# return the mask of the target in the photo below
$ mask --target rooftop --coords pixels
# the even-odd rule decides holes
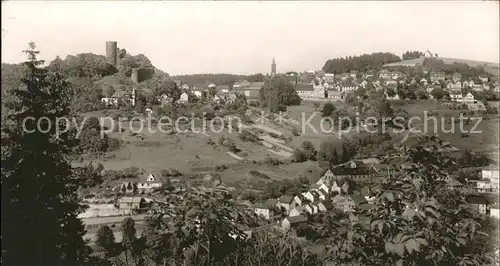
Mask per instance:
[[[288,220],[289,223],[292,224],[304,222],[307,222],[307,217],[306,217],[302,215],[297,215],[299,216],[286,217],[285,220]]]

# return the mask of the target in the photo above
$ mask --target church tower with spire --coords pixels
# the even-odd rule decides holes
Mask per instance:
[[[273,78],[276,74],[276,65],[274,56],[272,61],[271,68],[271,75]]]

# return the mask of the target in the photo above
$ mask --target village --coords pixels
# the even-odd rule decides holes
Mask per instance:
[[[485,105],[477,99],[484,91],[498,93],[499,81],[491,77],[481,76],[463,81],[461,73],[445,74],[441,72],[422,72],[429,77],[418,79],[402,72],[384,69],[377,73],[352,71],[349,73],[335,74],[312,70],[301,73],[277,74],[275,58],[271,64],[271,73],[267,75],[266,79],[280,76],[295,87],[297,95],[305,102],[345,102],[351,93],[359,100],[363,98],[358,91],[382,92],[387,101],[416,100],[435,100],[449,106],[455,105],[457,109],[467,109],[471,111],[486,111]],[[398,161],[389,160],[389,153],[377,156],[365,155],[331,167],[315,176],[309,188],[297,194],[284,194],[274,198],[261,198],[253,203],[242,198],[238,193],[232,195],[232,199],[238,204],[252,211],[265,222],[258,228],[243,228],[250,238],[252,231],[269,230],[284,232],[301,227],[311,216],[332,211],[351,212],[359,208],[369,210],[373,202],[375,189],[381,178],[390,171],[398,171]],[[211,172],[212,167],[205,167],[200,182],[182,181],[177,174],[160,173],[156,171],[144,171],[136,177],[120,183],[115,182],[113,187],[108,186],[102,191],[85,195],[82,200],[89,208],[79,216],[87,228],[87,240],[95,240],[97,228],[106,225],[113,229],[117,239],[120,239],[120,225],[125,217],[132,217],[136,222],[139,232],[145,217],[154,213],[164,204],[162,197],[167,193],[211,186],[216,182],[218,186],[223,185],[228,192],[235,191],[234,187],[225,185],[215,171]],[[250,107],[245,112],[249,117],[262,110],[260,94],[265,82],[236,81],[232,86],[215,84],[208,81],[204,84],[186,84],[178,80],[174,80],[181,93],[178,101],[165,94],[160,95],[158,101],[163,106],[173,104],[175,100],[180,104],[187,104],[196,101],[231,104],[243,96]],[[492,165],[476,169],[476,178],[462,182],[449,178],[449,186],[453,189],[468,189],[471,193],[469,204],[483,214],[499,218],[499,207],[494,195],[499,192],[499,171],[497,166]],[[239,123],[250,136],[255,136],[268,151],[284,159],[293,157],[294,148],[282,140],[283,133],[275,123],[248,124]],[[105,97],[100,100],[109,107],[116,107],[125,103],[135,106],[137,85],[133,85],[129,94],[119,89],[110,97]],[[132,69],[131,79],[134,84],[139,84],[151,74],[151,69]],[[107,42],[107,57],[110,62],[117,62],[116,53],[116,42]],[[424,94],[415,93],[405,99],[400,90],[403,86],[416,88]],[[292,118],[287,118],[287,124],[298,126],[299,122]],[[245,160],[231,151],[226,152],[237,160]],[[145,108],[144,114],[152,114],[152,108]],[[423,57],[433,57],[430,52]],[[432,94],[438,90],[443,93]]]

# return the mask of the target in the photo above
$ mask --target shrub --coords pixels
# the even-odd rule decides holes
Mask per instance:
[[[210,138],[209,138],[206,143],[211,146],[212,146],[216,145],[214,141]]]
[[[214,170],[218,172],[221,172],[229,168],[227,165],[221,164],[217,164],[219,165],[215,165]]]
[[[220,146],[224,146],[224,144],[225,140],[226,140],[224,136],[221,136],[220,138],[219,136],[218,143]]]
[[[263,173],[259,172],[255,170],[250,170],[249,173],[250,175],[258,178],[267,179],[267,180],[272,179],[269,176]]]
[[[244,141],[254,142],[258,142],[259,140],[259,139],[256,135],[252,133],[247,130],[243,130],[239,135],[239,138]]]
[[[170,169],[165,169],[161,171],[161,175],[164,177],[177,177],[182,175],[178,170],[173,168],[168,168]]]
[[[270,131],[269,135],[274,138],[280,138],[280,136],[278,134],[271,132]]]
[[[121,142],[121,141],[115,138],[109,138],[108,141],[108,145],[106,151],[112,151],[116,150],[120,148],[122,143]]]
[[[300,135],[299,131],[295,128],[292,128],[292,131],[291,131],[294,136],[300,136]]]
[[[293,153],[293,156],[294,162],[303,162],[307,160],[307,157],[302,149],[295,149]]]
[[[270,165],[276,166],[281,164],[282,162],[279,160],[268,155],[267,156],[264,161],[265,164]]]

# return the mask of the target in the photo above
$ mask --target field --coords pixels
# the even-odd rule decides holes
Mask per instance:
[[[482,133],[470,133],[468,137],[462,137],[459,120],[461,110],[449,110],[445,108],[439,103],[431,101],[421,101],[411,104],[405,104],[402,108],[407,111],[410,117],[419,117],[422,121],[413,123],[423,131],[429,135],[436,134],[443,140],[449,142],[458,148],[463,150],[468,149],[475,151],[483,151],[498,150],[499,138],[499,121],[498,117],[482,118],[483,119],[476,118],[472,120],[468,124],[464,123],[463,128],[466,130],[472,130],[477,120],[477,125],[474,130]],[[452,118],[456,123],[447,122],[448,117]],[[431,117],[431,111],[435,118]]]
[[[122,140],[123,144],[121,148],[104,157],[92,158],[94,162],[102,163],[105,168],[117,170],[134,166],[149,171],[159,172],[164,169],[173,168],[188,176],[197,173],[204,173],[211,172],[216,165],[225,165],[229,168],[219,173],[222,180],[229,185],[241,185],[245,183],[265,183],[272,179],[294,178],[304,174],[312,180],[318,177],[317,168],[313,162],[298,163],[287,163],[277,166],[267,165],[263,162],[267,155],[282,160],[286,162],[293,149],[300,147],[303,141],[311,141],[318,150],[324,140],[331,139],[342,141],[337,132],[327,133],[322,133],[320,125],[322,103],[317,111],[312,102],[304,102],[301,106],[288,106],[286,118],[296,120],[299,124],[295,124],[289,121],[281,124],[270,122],[257,125],[262,128],[256,131],[265,131],[266,127],[281,132],[286,140],[275,139],[274,144],[278,146],[283,145],[286,149],[281,149],[281,154],[261,144],[242,140],[236,131],[229,132],[227,128],[218,133],[208,130],[204,133],[191,132],[172,134],[157,132],[149,132],[146,128],[137,134],[131,134],[128,122],[122,123],[122,127],[128,129],[123,132],[110,132],[109,136]],[[441,139],[448,141],[453,145],[461,150],[468,149],[475,151],[491,151],[498,148],[499,138],[499,119],[495,117],[482,120],[475,129],[482,132],[477,134],[472,133],[467,136],[462,135],[460,131],[460,123],[450,123],[449,119],[458,119],[460,110],[449,110],[440,104],[433,101],[419,101],[414,103],[402,105],[401,108],[407,111],[410,117],[420,117],[421,121],[416,121],[412,124],[431,135],[437,133]],[[239,151],[233,154],[228,153],[229,149],[219,144],[219,137],[229,138],[234,142]],[[318,132],[306,126],[305,133],[295,137],[292,132],[293,127],[302,132],[300,124],[311,116],[315,117],[309,122]],[[425,115],[424,111],[431,111],[436,119],[436,125],[432,117],[427,114],[427,128],[424,127]],[[250,174],[251,169],[257,171],[267,176],[266,178],[258,177]],[[469,131],[475,125],[476,121],[472,121],[463,127]],[[262,134],[268,144],[274,141],[270,135]],[[334,103],[339,110],[347,107],[342,103]],[[86,115],[101,117],[103,113],[95,112]],[[255,121],[258,117],[257,111],[250,118]],[[139,128],[139,122],[132,124],[135,129]],[[454,132],[446,132],[452,128]],[[104,126],[111,126],[104,122]],[[216,144],[209,144],[209,140]],[[349,135],[356,134],[352,131]],[[327,124],[323,125],[328,128]]]
[[[270,166],[263,163],[267,155],[282,160],[288,159],[260,144],[241,140],[235,130],[231,132],[225,129],[218,133],[208,130],[204,133],[187,132],[185,133],[169,134],[158,132],[148,132],[147,127],[135,135],[131,134],[128,122],[122,122],[122,128],[127,129],[123,132],[112,132],[108,133],[110,137],[120,139],[123,143],[121,148],[108,154],[104,157],[92,158],[92,162],[101,163],[107,169],[117,170],[135,166],[148,172],[153,171],[159,172],[164,169],[173,168],[186,175],[204,172],[211,172],[215,165],[227,165],[228,169],[220,173],[222,180],[228,184],[239,183],[235,181],[258,179],[258,181],[268,181],[248,174],[250,170],[256,170],[274,179],[292,178],[297,177],[310,167],[314,168],[314,163],[286,164],[275,166]],[[230,138],[240,151],[236,153],[236,156],[228,154],[229,150],[225,147],[218,144],[219,137]],[[103,117],[103,113],[97,112],[85,114],[88,116]],[[111,120],[103,120],[103,127],[111,127]],[[295,139],[290,143],[282,143],[291,149],[295,146]],[[134,131],[138,131],[140,124],[132,123]],[[275,126],[276,130],[285,131],[282,127]],[[209,138],[217,145],[209,145]],[[291,136],[291,131],[284,134]]]

